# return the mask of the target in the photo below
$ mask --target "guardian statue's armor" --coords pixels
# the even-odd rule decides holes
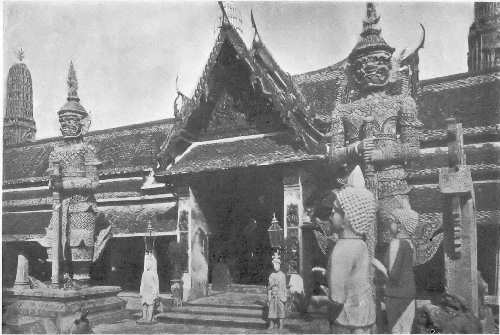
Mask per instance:
[[[340,94],[331,120],[330,133],[332,139],[329,155],[333,164],[338,166],[343,164],[349,166],[362,164],[368,188],[375,194],[379,201],[379,241],[388,237],[384,232],[384,223],[392,218],[394,209],[405,210],[408,217],[418,221],[418,214],[410,208],[408,193],[410,189],[406,179],[405,163],[419,155],[419,129],[422,125],[417,118],[417,110],[415,101],[411,95],[408,83],[399,72],[394,70],[391,62],[394,49],[387,44],[380,34],[381,30],[376,26],[379,20],[373,4],[369,3],[367,7],[367,17],[363,22],[363,29],[360,40],[349,55],[344,87]]]
[[[61,204],[54,204],[54,211],[48,231],[48,236],[55,236],[51,233],[56,227],[60,219],[61,225],[61,242],[62,248],[63,270],[75,279],[85,281],[89,279],[90,265],[94,258],[95,227],[97,208],[94,193],[99,184],[98,173],[99,164],[94,147],[84,141],[83,136],[88,129],[90,122],[89,115],[79,102],[76,77],[73,65],[71,63],[68,76],[68,84],[69,88],[67,102],[58,113],[63,142],[55,147],[49,157],[49,171],[52,191],[60,194]]]

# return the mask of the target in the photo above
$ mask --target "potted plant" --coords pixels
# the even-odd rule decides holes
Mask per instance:
[[[182,278],[187,261],[187,256],[188,258],[186,247],[176,241],[171,241],[168,247],[168,254],[171,265],[172,271],[172,276],[170,281],[171,287],[171,292],[174,299],[178,305],[182,300],[183,283]]]

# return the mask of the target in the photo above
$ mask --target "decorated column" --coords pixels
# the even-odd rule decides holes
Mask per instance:
[[[296,272],[302,274],[303,272],[303,262],[302,233],[301,228],[303,212],[302,189],[300,173],[288,169],[285,173],[283,180],[284,192],[284,213],[283,217],[285,242],[289,249],[286,256],[290,258],[286,260],[289,265],[290,269],[283,269],[289,272]]]
[[[178,202],[178,212],[177,235],[177,240],[188,255],[187,262],[183,267],[184,273],[182,278],[183,282],[183,299],[186,300],[189,296],[191,285],[191,275],[190,268],[191,260],[190,233],[191,221],[191,204],[189,187],[186,186],[177,188]]]
[[[202,296],[208,295],[208,257],[207,253],[208,235],[208,230],[205,217],[191,188],[186,186],[178,188],[178,240],[188,254],[188,259],[183,277],[183,294],[184,300],[193,299]]]
[[[474,199],[474,191],[470,168],[466,164],[466,158],[463,145],[463,134],[462,125],[456,123],[454,119],[448,119],[448,156],[449,166],[441,169],[439,176],[439,184],[443,199],[444,206],[443,211],[444,242],[446,289],[448,293],[459,295],[464,298],[475,315],[478,315],[478,290],[477,267],[477,229],[475,220]]]

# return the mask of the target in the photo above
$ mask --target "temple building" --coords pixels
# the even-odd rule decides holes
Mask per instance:
[[[346,74],[348,57],[324,68],[292,76],[276,62],[256,27],[252,44],[248,47],[224,13],[217,37],[193,96],[189,97],[178,91],[174,108],[174,118],[90,132],[84,138],[93,146],[100,161],[97,225],[111,224],[111,236],[91,273],[93,280],[105,284],[121,285],[124,290],[138,291],[143,267],[144,239],[148,225],[152,226],[156,238],[160,291],[169,292],[172,267],[167,245],[172,241],[179,241],[188,255],[183,278],[185,298],[189,299],[206,294],[204,288],[211,282],[210,271],[221,256],[225,258],[235,283],[264,285],[271,267],[272,246],[269,240],[268,229],[274,214],[284,230],[284,237],[290,252],[286,270],[300,273],[309,287],[313,286],[311,267],[326,265],[323,247],[310,227],[309,210],[323,193],[337,184],[339,176],[330,170],[327,153],[317,148],[330,146],[321,127],[339,104],[352,97]],[[447,146],[446,119],[452,117],[463,124],[465,149],[474,184],[478,242],[477,247],[478,268],[489,286],[489,300],[496,301],[499,280],[500,178],[500,121],[500,43],[500,3],[476,3],[469,35],[468,72],[423,80],[418,79],[418,47],[391,79],[400,94],[416,100],[417,117],[423,125],[418,158],[407,165],[410,205],[419,215],[416,276],[419,299],[445,291],[446,280],[440,234],[435,235],[442,223],[441,195],[438,186],[439,168],[447,166]],[[27,254],[32,275],[41,280],[50,280],[50,260],[43,245],[52,212],[53,201],[47,172],[50,152],[62,141],[61,137],[33,140],[36,129],[32,111],[31,77],[25,63],[18,63],[9,70],[4,125],[2,232],[4,287],[13,285],[17,255],[21,249]]]

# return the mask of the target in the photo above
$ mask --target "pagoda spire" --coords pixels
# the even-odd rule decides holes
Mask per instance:
[[[70,101],[78,101],[80,100],[78,96],[78,81],[76,75],[76,74],[72,60],[69,67],[67,80],[68,90],[68,95],[67,100]]]
[[[30,72],[26,64],[21,61],[25,58],[23,49],[19,49],[16,53],[17,58],[20,62],[11,66],[8,72],[6,87],[5,106],[4,113],[3,134],[4,145],[8,145],[22,143],[34,140],[36,132],[36,125],[33,116],[33,97],[32,80]]]

